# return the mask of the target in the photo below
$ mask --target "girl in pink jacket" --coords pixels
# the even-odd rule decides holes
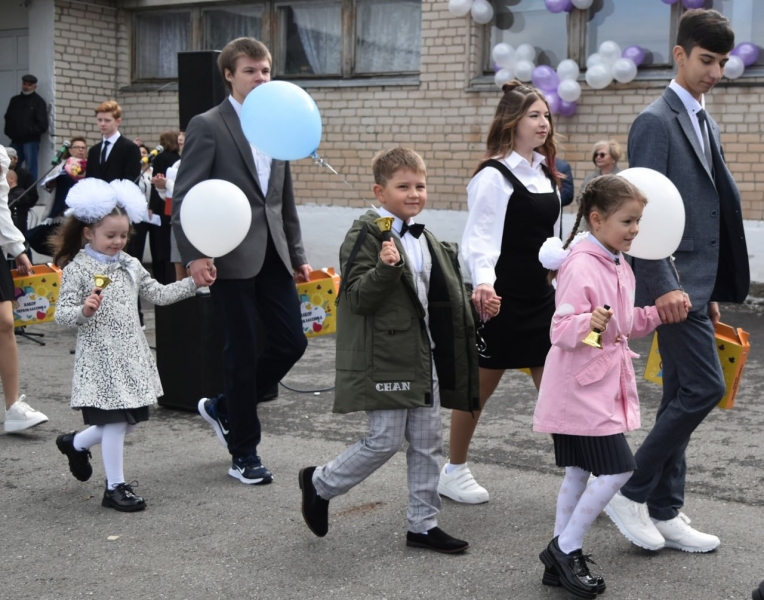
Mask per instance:
[[[637,465],[623,433],[640,427],[639,406],[629,338],[646,336],[662,323],[655,307],[634,308],[635,280],[632,270],[623,257],[637,234],[646,199],[638,189],[625,179],[613,174],[593,179],[583,191],[574,228],[564,246],[555,238],[550,238],[541,249],[540,260],[557,280],[556,306],[551,329],[552,347],[547,357],[534,416],[534,431],[552,434],[557,465],[565,468],[565,477],[558,495],[554,538],[539,557],[546,567],[542,583],[563,586],[578,598],[595,598],[605,587],[604,579],[589,572],[582,550],[583,539],[597,516],[631,475]],[[602,349],[589,346],[582,341],[594,328],[602,332]],[[586,221],[588,233],[577,234],[582,220]],[[598,477],[586,488],[591,473]]]

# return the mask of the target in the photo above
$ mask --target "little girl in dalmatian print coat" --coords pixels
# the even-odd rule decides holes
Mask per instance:
[[[89,177],[73,186],[67,197],[67,221],[57,236],[55,263],[63,269],[63,278],[55,314],[56,321],[61,325],[78,328],[71,402],[73,408],[81,410],[88,429],[59,436],[56,441],[59,450],[68,457],[71,473],[81,481],[87,481],[92,473],[90,448],[100,442],[107,482],[101,505],[125,512],[139,511],[146,507],[145,500],[136,494],[123,476],[123,447],[126,434],[132,432],[136,424],[149,418],[149,408],[163,392],[155,362],[140,326],[136,301],[139,296],[157,305],[167,305],[195,295],[196,287],[191,277],[165,286],[155,281],[136,259],[123,252],[128,239],[130,224],[140,222],[146,215],[146,201],[138,186],[125,180],[108,183]]]

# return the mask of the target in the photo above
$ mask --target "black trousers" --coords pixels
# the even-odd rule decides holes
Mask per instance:
[[[269,236],[263,267],[256,276],[248,279],[218,279],[210,288],[214,306],[222,321],[225,341],[223,354],[225,397],[219,410],[228,416],[230,426],[229,451],[233,457],[256,455],[261,438],[261,427],[257,407],[264,393],[280,381],[305,352],[307,340],[303,332],[298,298],[293,277],[281,260]],[[258,332],[258,320],[263,331]]]

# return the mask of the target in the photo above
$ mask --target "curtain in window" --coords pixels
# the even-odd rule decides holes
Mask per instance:
[[[341,36],[341,5],[304,5],[300,4],[289,7],[293,21],[297,31],[298,39],[288,39],[287,44],[287,54],[293,53],[298,54],[302,51],[312,74],[340,74],[342,49]],[[302,47],[295,49],[295,44]]]
[[[262,39],[262,18],[263,10],[262,6],[254,6],[250,7],[228,7],[203,11],[204,31],[204,49],[220,50],[231,40],[241,37],[252,37],[258,39]]]
[[[421,21],[422,7],[421,0],[358,0],[357,5],[356,73],[416,72],[420,70],[421,47]]]
[[[190,45],[190,12],[174,12],[162,13],[154,12],[136,15],[135,20],[136,33],[135,37],[136,43],[135,53],[136,59],[136,79],[168,79],[177,77],[177,53],[188,50]]]

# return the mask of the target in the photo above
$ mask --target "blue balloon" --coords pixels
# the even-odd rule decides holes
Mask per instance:
[[[260,85],[250,92],[244,101],[241,116],[241,125],[246,138],[255,147],[271,158],[288,161],[306,158],[316,152],[320,142],[322,130],[322,124],[318,107],[310,95],[297,85],[284,81],[272,81]]]

